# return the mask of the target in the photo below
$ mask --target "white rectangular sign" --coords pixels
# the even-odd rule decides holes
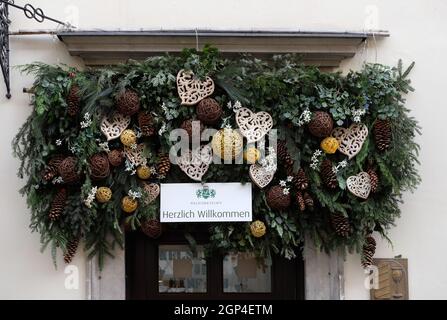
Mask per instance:
[[[252,188],[251,183],[242,184],[240,183],[208,183],[204,185],[197,183],[170,183],[166,184],[161,184],[160,203],[160,222],[221,222],[252,221]]]

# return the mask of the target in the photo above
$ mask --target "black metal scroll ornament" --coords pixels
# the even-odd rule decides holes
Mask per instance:
[[[41,8],[34,8],[31,4],[27,4],[23,7],[15,4],[13,0],[0,0],[0,60],[2,72],[7,91],[6,96],[9,100],[11,98],[10,85],[9,51],[9,25],[11,22],[8,16],[8,12],[9,6],[22,10],[27,18],[36,20],[37,22],[41,23],[47,20],[57,23],[65,27],[70,28],[73,26],[63,22],[46,16]]]

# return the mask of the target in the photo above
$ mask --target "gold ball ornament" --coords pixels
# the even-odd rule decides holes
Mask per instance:
[[[128,147],[132,146],[132,145],[136,144],[137,139],[136,134],[133,130],[129,129],[125,129],[120,136],[120,139],[123,144],[124,145]]]
[[[129,196],[124,196],[121,203],[122,210],[127,213],[131,213],[135,211],[137,209],[138,205],[138,201]]]
[[[142,179],[143,180],[149,179],[151,175],[151,172],[149,167],[145,165],[142,165],[138,167],[136,171],[137,173],[138,178]]]
[[[320,145],[324,152],[328,154],[334,154],[337,150],[339,146],[339,143],[337,139],[333,137],[325,137],[327,138],[323,139]]]
[[[109,202],[112,196],[112,192],[110,188],[106,187],[99,187],[97,190],[96,194],[96,198],[99,203],[104,203]]]
[[[235,130],[231,129],[222,129],[215,133],[212,139],[212,146],[213,152],[221,158],[225,160],[229,159],[229,160],[233,159],[242,152],[243,146],[243,139],[241,135]]]
[[[266,228],[265,223],[259,220],[255,220],[257,221],[252,222],[250,226],[250,228],[251,232],[254,237],[259,238],[265,235],[266,231]]]
[[[261,155],[261,153],[257,148],[253,147],[249,147],[244,153],[244,160],[248,162],[246,163],[253,164],[259,160]]]

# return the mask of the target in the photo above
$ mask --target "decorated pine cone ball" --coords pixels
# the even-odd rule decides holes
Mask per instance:
[[[199,130],[197,133],[197,134],[201,134],[204,129],[203,124],[201,121],[197,120],[188,119],[184,121],[183,121],[180,127],[181,127],[181,129],[185,130],[190,138],[192,138],[193,128],[193,123],[197,126]],[[199,138],[200,140],[200,137]]]
[[[217,155],[222,159],[227,160],[233,159],[242,152],[243,146],[243,139],[241,135],[235,130],[231,129],[222,129],[215,133],[212,139],[212,146],[213,152]]]
[[[250,164],[254,164],[256,162],[260,159],[261,153],[257,148],[253,147],[250,147],[244,152],[243,156],[245,161]]]
[[[329,113],[322,111],[316,111],[313,116],[312,120],[308,123],[308,128],[311,134],[317,137],[322,138],[330,136],[331,133],[333,129],[333,122],[332,118]]]
[[[222,108],[217,101],[211,98],[205,98],[199,102],[196,108],[197,116],[199,120],[208,125],[212,125],[217,123],[221,118],[223,112]]]
[[[323,151],[328,154],[334,154],[337,150],[339,146],[339,143],[337,139],[333,137],[325,137],[327,138],[323,139],[320,145]]]
[[[77,182],[80,180],[80,176],[78,172],[77,161],[77,159],[73,157],[67,157],[60,163],[59,168],[59,173],[63,181],[68,184]]]
[[[162,233],[162,227],[161,222],[155,219],[150,219],[141,223],[141,229],[144,234],[151,238],[155,239],[160,237]]]
[[[108,158],[106,154],[104,153],[99,153],[92,156],[89,161],[90,177],[94,180],[101,180],[106,178],[110,173],[110,167]]]
[[[259,220],[255,220],[257,221],[253,221],[250,225],[250,228],[251,232],[254,237],[259,238],[265,235],[266,231],[266,228],[265,223]]]
[[[137,139],[136,134],[133,130],[129,129],[127,129],[123,131],[120,136],[120,139],[123,144],[124,145],[128,147],[132,146],[132,145],[136,144]]]
[[[291,197],[290,193],[286,192],[284,188],[278,185],[272,187],[267,191],[266,195],[266,199],[269,206],[271,208],[275,210],[284,210],[286,209],[290,206],[291,202]]]
[[[121,205],[122,210],[127,213],[131,213],[135,211],[137,209],[138,205],[138,201],[129,196],[126,196],[122,198]]]
[[[99,187],[96,192],[96,198],[99,203],[104,203],[109,202],[112,196],[112,192],[110,188],[106,187]]]
[[[122,114],[127,116],[131,116],[135,114],[139,111],[140,107],[140,99],[138,95],[135,91],[128,89],[125,90],[125,91],[119,94],[116,98],[116,106],[118,111]]]
[[[139,179],[145,180],[150,178],[151,174],[150,168],[146,165],[142,165],[138,167],[136,171],[137,171],[137,175]]]
[[[118,149],[115,149],[108,152],[108,159],[111,165],[115,167],[119,166],[123,163],[125,156],[122,150]]]

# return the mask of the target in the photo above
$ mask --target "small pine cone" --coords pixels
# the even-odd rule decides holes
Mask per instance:
[[[378,189],[379,185],[379,178],[377,172],[373,169],[371,168],[367,170],[367,172],[370,177],[371,191],[372,193],[376,193]]]
[[[377,119],[374,125],[374,126],[373,130],[377,149],[380,151],[384,151],[388,149],[390,147],[392,139],[391,123],[389,120],[385,120]]]
[[[344,237],[348,237],[351,232],[351,228],[350,224],[349,219],[342,214],[338,213],[335,213],[330,215],[332,225],[335,230],[335,233],[339,236]]]
[[[305,192],[303,195],[305,204],[308,209],[313,210],[314,205],[314,201],[312,197],[308,194],[310,193]]]
[[[147,111],[143,111],[138,113],[138,121],[141,132],[143,136],[150,136],[154,135],[155,131],[154,122],[152,115],[148,112]]]
[[[333,170],[333,166],[331,161],[327,159],[326,159],[322,161],[320,168],[320,175],[324,183],[328,188],[333,189],[337,188],[338,184],[337,176],[336,175]]]
[[[46,181],[50,181],[59,174],[59,167],[60,163],[64,160],[64,156],[62,155],[56,155],[49,160],[47,167],[44,171],[43,174],[43,179]]]
[[[169,157],[169,154],[164,153],[160,153],[162,154],[159,154],[159,160],[157,166],[157,172],[159,176],[166,176],[170,169],[171,165]]]
[[[67,111],[68,115],[73,117],[77,115],[80,111],[80,98],[79,87],[76,85],[72,85],[69,91],[67,99]]]
[[[280,140],[277,145],[277,157],[280,162],[282,162],[288,174],[292,173],[293,171],[293,166],[294,162],[287,150],[286,143],[284,140]]]
[[[305,200],[303,195],[299,190],[296,194],[296,201],[298,205],[300,211],[302,212],[306,209],[306,205]]]
[[[69,264],[72,260],[76,253],[78,246],[79,242],[79,238],[76,238],[72,240],[67,244],[67,250],[64,254],[64,262],[67,264]]]
[[[294,175],[293,183],[297,190],[303,190],[307,189],[309,185],[309,181],[304,169],[301,168],[298,172],[298,173]]]
[[[372,265],[373,261],[373,257],[375,253],[376,247],[376,242],[374,238],[370,235],[369,234],[366,238],[365,244],[363,246],[361,262],[361,263],[364,269]]]
[[[65,188],[60,188],[62,189],[59,189],[52,201],[49,213],[49,219],[53,221],[57,220],[63,212],[65,208],[67,196],[67,193]]]

